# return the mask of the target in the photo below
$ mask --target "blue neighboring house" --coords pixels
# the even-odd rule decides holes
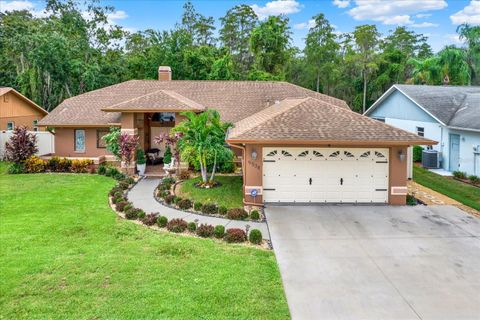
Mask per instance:
[[[423,137],[440,142],[432,148],[440,152],[441,168],[448,171],[463,171],[470,175],[480,176],[480,87],[470,86],[440,86],[418,85],[397,85],[393,86],[387,91],[366,111],[365,115],[391,125],[417,134]]]

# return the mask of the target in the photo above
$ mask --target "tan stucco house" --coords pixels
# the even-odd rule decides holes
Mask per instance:
[[[38,130],[38,123],[42,118],[48,114],[48,112],[38,105],[11,87],[0,87],[0,131],[12,130],[16,127],[20,126],[24,126],[31,130],[35,131]]]
[[[123,132],[137,134],[144,149],[164,147],[155,144],[153,137],[162,132],[167,132],[183,118],[178,114],[184,111],[202,112],[208,108],[216,109],[221,114],[222,120],[234,123],[234,128],[228,132],[227,142],[241,158],[244,178],[244,200],[246,204],[281,203],[376,203],[405,204],[407,189],[407,147],[417,144],[426,145],[436,143],[356,113],[350,110],[344,101],[284,82],[228,81],[172,81],[170,67],[159,67],[159,80],[131,80],[67,99],[41,121],[40,125],[55,128],[55,148],[57,156],[109,158],[101,139],[110,126],[119,126]]]

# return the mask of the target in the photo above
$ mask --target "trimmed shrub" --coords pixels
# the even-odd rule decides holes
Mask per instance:
[[[197,235],[204,238],[208,238],[213,236],[214,232],[214,227],[213,225],[205,224],[201,224],[201,225],[197,227],[196,232]]]
[[[218,209],[217,205],[216,205],[212,203],[205,203],[207,204],[203,204],[201,208],[201,212],[205,214],[216,214],[218,213]]]
[[[123,190],[117,186],[113,187],[109,192],[109,195],[112,196],[116,195],[115,194],[115,193],[120,192],[122,192],[123,195]]]
[[[253,220],[259,220],[260,218],[260,214],[258,210],[252,210],[250,214],[250,218]]]
[[[225,234],[225,227],[222,225],[216,225],[214,229],[214,234],[215,238],[222,239]]]
[[[120,201],[115,204],[116,210],[120,212],[124,212],[125,208],[129,203],[128,201]]]
[[[169,231],[176,233],[181,233],[185,231],[187,227],[187,223],[185,220],[177,218],[176,218],[169,221],[166,226]]]
[[[97,173],[100,175],[105,175],[107,169],[105,165],[101,164],[101,166],[100,164],[97,170]]]
[[[180,209],[184,210],[187,210],[191,208],[192,206],[192,202],[188,199],[183,199],[179,201],[178,201],[177,205]]]
[[[202,208],[203,204],[200,202],[195,202],[193,208],[194,206],[194,210],[196,211],[200,211]]]
[[[415,197],[409,194],[407,194],[406,199],[406,204],[412,206],[417,205],[417,201]]]
[[[462,179],[466,179],[467,177],[466,173],[461,171],[455,171],[452,173],[455,178]]]
[[[118,196],[114,198],[112,202],[115,204],[119,203],[120,202],[127,201],[127,199],[126,199],[122,196]]]
[[[167,177],[163,179],[162,178],[162,183],[165,184],[171,184],[171,185],[175,183],[176,182],[175,178],[171,177]]]
[[[480,177],[473,175],[471,175],[467,178],[469,179],[471,183],[475,185],[480,184]]]
[[[173,201],[175,205],[179,204],[177,203],[183,200],[183,198],[176,196],[175,197]]]
[[[226,215],[228,211],[227,207],[223,206],[220,206],[218,209],[218,213],[221,215]]]
[[[170,146],[167,146],[164,154],[163,163],[165,164],[169,164],[171,163],[172,155],[171,149]]]
[[[137,209],[137,215],[139,219],[141,219],[145,218],[146,214],[142,209]]]
[[[238,243],[245,242],[246,240],[246,234],[244,230],[237,228],[232,228],[227,230],[225,236],[224,235],[224,240],[229,243]]]
[[[157,215],[155,213],[152,213],[148,214],[142,219],[142,223],[148,226],[152,226],[153,225],[157,222]]]
[[[416,145],[414,146],[413,147],[413,161],[416,162],[421,162],[422,160],[422,154],[423,148],[420,146]]]
[[[135,179],[132,177],[128,177],[123,181],[125,181],[130,185],[134,184],[135,183]]]
[[[160,198],[164,198],[169,195],[171,194],[167,191],[158,191],[157,196]]]
[[[166,184],[160,183],[158,187],[158,190],[163,191],[170,191],[171,186],[170,184]]]
[[[113,196],[116,198],[117,197],[123,197],[124,195],[124,194],[123,190],[119,191],[116,191]]]
[[[118,180],[122,180],[126,178],[126,175],[124,173],[120,172],[117,173],[113,176],[112,176],[115,180],[120,181]]]
[[[59,172],[60,170],[60,166],[59,166],[61,159],[58,157],[51,157],[47,162],[47,169],[51,171],[52,172]]]
[[[115,178],[120,172],[116,167],[112,166],[108,166],[106,169],[105,174],[106,176]]]
[[[261,231],[257,229],[254,229],[250,231],[249,237],[249,241],[254,244],[260,244],[262,241],[262,235]]]
[[[36,156],[32,156],[27,159],[26,159],[24,163],[26,172],[29,173],[38,173],[45,172],[46,168],[46,161]]]
[[[164,200],[166,204],[172,204],[174,201],[176,197],[173,195],[169,195],[165,197]]]
[[[235,220],[243,220],[247,218],[248,216],[248,212],[241,208],[236,208],[228,210],[227,214],[227,218]]]
[[[123,180],[121,181],[119,181],[118,186],[120,188],[124,190],[127,190],[128,189],[130,185],[127,181]]]
[[[72,161],[71,166],[71,171],[75,173],[87,173],[89,172],[89,168],[94,164],[93,160],[87,159],[76,159]]]
[[[196,231],[197,227],[196,223],[195,222],[191,222],[187,224],[187,228],[191,233],[192,231],[192,233]]]
[[[128,211],[129,209],[134,208],[133,205],[134,204],[128,203],[124,208],[124,212]]]
[[[20,174],[25,173],[25,167],[23,163],[12,163],[8,168],[8,173],[11,174]]]
[[[127,210],[125,210],[125,215],[126,219],[133,220],[137,219],[138,217],[138,213],[137,209],[132,207]]]
[[[168,222],[168,218],[164,216],[158,216],[156,221],[158,226],[162,228],[166,227],[166,226]]]
[[[72,160],[65,158],[61,158],[58,164],[58,172],[71,172]]]

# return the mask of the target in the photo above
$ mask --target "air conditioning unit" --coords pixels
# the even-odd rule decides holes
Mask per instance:
[[[438,151],[434,150],[423,150],[422,153],[422,166],[425,168],[431,169],[435,169],[440,168],[440,155]]]

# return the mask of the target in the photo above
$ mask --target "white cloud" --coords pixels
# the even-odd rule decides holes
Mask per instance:
[[[262,7],[256,4],[251,5],[251,7],[260,19],[264,19],[269,16],[274,15],[290,14],[300,12],[302,5],[298,1],[294,0],[275,0],[264,4],[266,5]]]
[[[126,19],[128,16],[125,11],[121,10],[120,10],[118,11],[117,11],[110,13],[107,15],[107,19],[111,21],[117,20]]]
[[[411,27],[422,28],[434,27],[438,27],[439,25],[439,24],[428,22],[424,22],[420,23],[417,23],[411,24]]]
[[[456,44],[463,44],[463,42],[460,38],[458,34],[447,34],[445,37],[451,41]]]
[[[480,0],[472,0],[469,5],[466,6],[466,7],[461,10],[450,16],[452,23],[457,25],[461,24],[466,23],[474,25],[480,25]]]
[[[48,13],[44,10],[36,10],[36,5],[30,1],[23,1],[25,0],[18,1],[14,0],[16,1],[0,1],[0,12],[15,11],[27,10],[28,11],[34,16],[39,18],[48,16]]]
[[[349,6],[350,4],[350,0],[333,0],[333,5],[337,6],[339,8],[345,8]]]
[[[419,14],[415,15],[415,17],[420,19],[429,17],[433,14],[424,13]]]
[[[35,6],[32,2],[28,1],[0,1],[0,12],[13,11],[27,10],[29,11],[34,10]]]
[[[307,22],[299,23],[294,25],[294,29],[300,30],[305,29],[309,29],[315,27],[315,21],[316,20],[312,19]]]
[[[380,22],[387,25],[410,25],[414,26],[415,22],[411,18],[411,16],[417,14],[417,16],[426,17],[425,11],[439,10],[445,8],[448,3],[444,0],[393,0],[389,1],[377,0],[355,0],[355,7],[349,10],[348,13],[356,20],[370,20]]]

